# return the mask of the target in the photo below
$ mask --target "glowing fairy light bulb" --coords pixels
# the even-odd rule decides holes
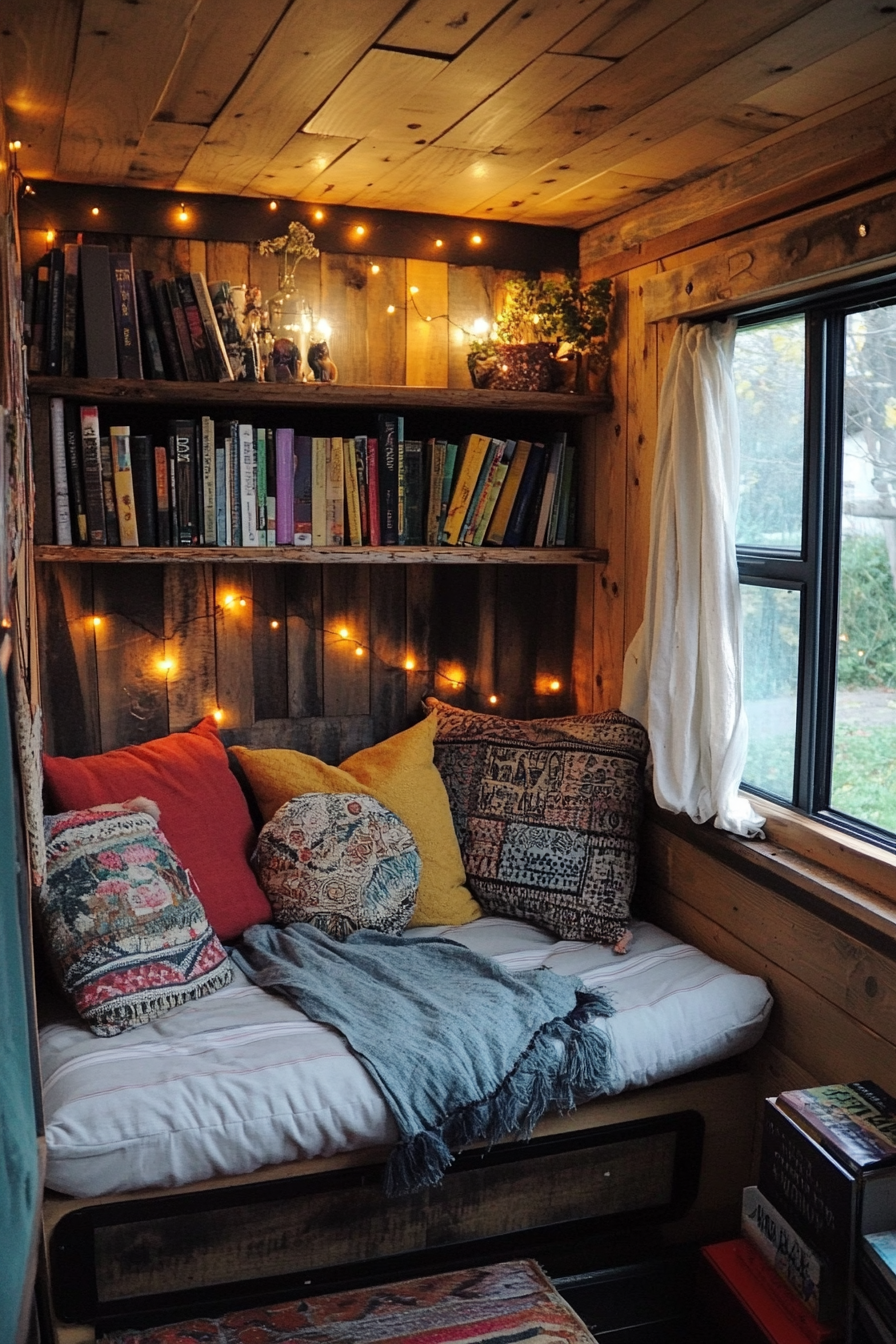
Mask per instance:
[[[348,640],[350,636],[350,632],[347,628],[343,626],[338,631],[340,638],[344,640]]]
[[[415,661],[413,657],[407,657],[404,662],[404,669],[407,671],[412,671],[415,669],[416,665]]]

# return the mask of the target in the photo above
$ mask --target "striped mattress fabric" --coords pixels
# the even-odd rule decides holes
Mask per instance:
[[[313,1022],[284,1001],[253,986],[237,971],[230,986],[115,1038],[98,1038],[74,1018],[48,1024],[41,1031],[49,1187],[64,1194],[87,1197],[248,1173],[263,1166],[395,1143],[397,1130],[378,1087],[338,1033]],[[622,958],[603,945],[561,940],[524,922],[487,916],[466,926],[408,930],[404,937],[441,935],[496,959],[509,969],[544,967],[581,978],[588,988],[604,988],[617,1010],[602,1026],[612,1038],[618,1068],[608,1094],[648,1085],[730,1057],[752,1046],[762,1034],[772,1002],[763,980],[734,971],[650,924],[634,922],[632,949]]]

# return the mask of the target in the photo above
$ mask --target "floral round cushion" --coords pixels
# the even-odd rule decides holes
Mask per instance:
[[[287,801],[261,830],[255,857],[259,880],[273,908],[275,923],[309,922],[339,940],[363,927],[394,934],[406,927],[413,913],[420,871],[420,858],[411,833],[395,814],[369,796],[347,793],[332,794],[309,793]]]

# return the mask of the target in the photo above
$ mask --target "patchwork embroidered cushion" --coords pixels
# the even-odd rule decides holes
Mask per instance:
[[[625,934],[636,875],[647,737],[641,725],[619,712],[529,721],[510,720],[455,708],[430,698],[426,705],[439,713],[434,760],[445,782],[470,888],[487,911],[530,920],[562,937],[614,944]]]
[[[231,962],[207,921],[203,909],[172,849],[150,814],[110,805],[46,817],[47,881],[38,894],[38,918],[61,985],[79,1013],[98,1036],[111,1036],[164,1014],[171,1008],[227,985],[233,974]]]
[[[363,927],[396,934],[406,927],[413,913],[420,872],[420,857],[409,829],[389,810],[370,796],[348,793],[310,793],[294,798],[282,806],[260,832],[256,858],[260,881],[272,905],[276,923],[309,922],[338,940]]]

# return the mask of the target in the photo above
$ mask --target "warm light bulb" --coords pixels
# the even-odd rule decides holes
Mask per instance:
[[[235,599],[232,594],[226,594],[223,599],[223,605],[226,607],[230,607],[234,603]]]
[[[483,318],[476,318],[472,325],[472,333],[475,335],[485,335],[489,330],[489,323],[487,319]]]
[[[189,219],[189,214],[184,203],[182,201],[177,218],[178,217],[179,221],[185,222]]]
[[[559,691],[561,687],[561,682],[557,679],[552,679],[549,683],[549,689],[553,692]]]
[[[440,248],[444,246],[443,239],[435,239],[435,247]]]
[[[361,645],[357,645],[354,651],[356,656],[361,657],[364,655],[364,649]]]
[[[9,150],[13,152],[18,151],[21,147],[21,140],[13,140],[9,142]]]
[[[409,671],[413,671],[416,667],[415,660],[411,657],[407,657],[404,663],[405,670]]]
[[[244,598],[239,598],[239,606],[243,608],[247,607],[247,600]]]
[[[498,702],[498,698],[494,693],[488,697],[488,703],[495,706]]]
[[[358,224],[360,225],[355,226],[354,231],[356,237],[361,238],[366,234],[366,230],[365,226]]]
[[[173,668],[173,663],[171,659],[164,659],[159,661],[158,666],[160,670],[167,673],[169,671]]]
[[[409,292],[413,295],[417,294],[419,292],[419,288],[415,285],[411,285],[409,288]]]
[[[318,330],[325,340],[329,340],[332,333],[332,326],[324,319],[322,318],[318,320],[317,325]]]
[[[35,190],[31,184],[26,183],[24,187],[24,195],[28,196],[32,196],[36,195]]]
[[[430,322],[433,320],[431,316],[427,315],[424,319],[428,322]]]
[[[372,274],[380,274],[380,266],[377,264],[372,264],[370,269]]]
[[[538,324],[540,320],[540,315],[536,313],[532,316],[531,320],[534,325]]]
[[[270,627],[272,630],[276,630],[279,628],[280,624],[279,620],[273,619],[270,623]]]
[[[394,314],[396,310],[395,305],[388,305],[386,310],[388,314]]]
[[[471,243],[475,245],[480,245],[482,242],[482,238],[480,234],[476,233],[471,236]]]
[[[216,722],[220,723],[223,719],[224,715],[222,709],[217,709],[213,712],[213,716]]]
[[[324,211],[318,209],[313,212],[313,219],[319,222],[324,219]]]
[[[12,619],[8,616],[4,616],[0,622],[0,628],[6,629],[10,629],[12,626]]]
[[[278,201],[271,200],[268,207],[270,211],[275,212],[278,208]]]
[[[56,235],[54,230],[48,229],[46,232],[46,241],[48,245],[52,245],[55,240]]]
[[[99,215],[100,212],[99,207],[94,206],[91,210],[91,215],[95,217]]]
[[[102,623],[102,619],[98,616],[94,616],[92,619],[92,623],[95,628],[98,628]]]
[[[350,632],[346,627],[342,627],[339,631],[339,635],[341,639],[347,640],[350,636]]]

